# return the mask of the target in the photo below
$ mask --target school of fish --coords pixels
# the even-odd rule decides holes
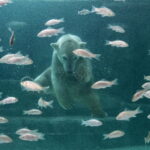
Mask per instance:
[[[64,27],[58,28],[50,27],[64,22],[65,22],[65,18],[51,18],[43,24],[48,27],[38,32],[36,37],[43,38],[50,38],[50,37],[65,33]],[[10,65],[29,65],[33,64],[33,60],[28,57],[30,56],[21,54],[21,52],[13,53],[9,52],[0,58],[0,63]],[[15,132],[20,140],[27,141],[32,141],[45,140],[44,133],[39,132],[38,129],[30,129],[26,127],[19,129]],[[100,16],[105,19],[106,17],[111,18],[116,16],[116,13],[108,7],[102,6],[101,7],[91,6],[91,10],[84,8],[82,10],[78,10],[77,14],[82,16],[95,14]],[[143,83],[140,88],[133,95],[131,99],[132,102],[136,102],[144,98],[150,99],[150,75],[144,76],[144,78],[147,82]],[[23,115],[42,115],[42,108],[53,108],[53,100],[48,101],[41,97],[38,99],[37,106],[39,108],[32,108],[27,110],[23,110]],[[22,89],[28,92],[36,92],[40,93],[50,87],[43,87],[31,80],[21,80],[20,85]],[[144,112],[138,107],[133,110],[126,109],[118,114],[115,118],[118,121],[129,121],[133,118],[140,114]],[[90,85],[93,90],[101,90],[109,87],[109,88],[115,85],[117,86],[119,83],[118,79],[113,79],[105,80],[107,79],[102,79]],[[97,54],[93,53],[89,50],[85,49],[73,49],[73,54],[83,58],[100,60],[101,54]],[[80,125],[87,127],[99,127],[106,124],[105,123],[96,118],[92,118],[88,120],[82,120]],[[107,133],[103,134],[104,140],[118,138],[122,137],[126,135],[125,131],[119,130],[120,129],[115,129]],[[105,45],[117,48],[128,48],[129,44],[125,41],[118,39],[112,40],[107,40]],[[0,105],[5,105],[18,103],[19,99],[13,96],[8,96],[4,98],[2,95],[2,91],[0,97]],[[106,28],[115,32],[124,34],[126,31],[124,27],[120,25],[114,24],[108,24]],[[8,43],[11,48],[15,45],[15,31],[10,27],[7,28],[10,33],[10,37]],[[0,144],[9,143],[13,142],[13,139],[7,135],[1,132],[0,137]],[[11,0],[0,0],[0,8],[14,2]],[[0,116],[0,124],[4,124],[9,123],[9,119],[3,116]],[[150,143],[150,130],[147,135],[144,139],[145,143]],[[1,45],[0,49],[0,53],[6,52]],[[127,0],[112,0],[115,2],[124,2]],[[146,119],[150,119],[150,114],[148,114]]]

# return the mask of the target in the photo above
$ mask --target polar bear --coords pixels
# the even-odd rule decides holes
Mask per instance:
[[[86,106],[90,109],[93,115],[100,117],[104,117],[105,113],[103,112],[102,107],[99,100],[99,97],[91,87],[91,85],[93,82],[92,67],[91,62],[88,58],[79,57],[74,54],[73,55],[73,50],[80,48],[82,49],[86,47],[86,42],[83,42],[78,36],[69,34],[66,34],[59,38],[57,42],[56,43],[52,43],[50,44],[53,49],[52,63],[50,67],[46,69],[43,73],[36,78],[35,81],[36,82],[43,86],[49,86],[49,88],[46,92],[50,94],[54,94],[60,106],[64,109],[71,109],[76,103],[80,104],[81,103]]]

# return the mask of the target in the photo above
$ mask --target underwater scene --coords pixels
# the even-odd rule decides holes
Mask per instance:
[[[0,0],[0,150],[87,150],[150,150],[150,46],[150,0]]]

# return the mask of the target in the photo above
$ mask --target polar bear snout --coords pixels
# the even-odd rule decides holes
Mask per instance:
[[[73,74],[74,70],[74,68],[72,64],[67,63],[64,68],[65,72],[68,74]]]

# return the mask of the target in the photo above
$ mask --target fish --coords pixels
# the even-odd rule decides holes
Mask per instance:
[[[18,129],[16,132],[17,135],[22,135],[28,133],[37,133],[39,131],[37,129],[33,130],[31,130],[27,128],[20,128],[22,129]]]
[[[113,47],[118,47],[122,48],[129,47],[128,43],[124,42],[126,41],[118,40],[114,40],[116,41],[106,41],[106,45],[109,45]]]
[[[10,64],[17,65],[29,65],[33,64],[32,58],[31,60],[28,56],[29,55],[24,56],[19,52],[18,52],[15,54],[9,53],[0,58],[0,63]]]
[[[103,125],[104,124],[100,121],[96,119],[92,119],[88,120],[85,120],[87,121],[82,120],[82,124],[81,125],[93,127],[95,127]]]
[[[16,54],[9,53],[0,58],[0,61],[1,63],[9,60],[10,58],[15,57],[21,56],[23,55],[19,52],[15,53]]]
[[[33,64],[33,61],[29,58],[27,57],[29,56],[18,56],[20,57],[16,56],[18,57],[12,57],[4,63],[9,64],[22,65],[29,65]]]
[[[33,141],[44,140],[44,135],[45,134],[41,133],[37,132],[39,133],[26,133],[19,136],[19,139],[26,141]]]
[[[48,37],[57,36],[59,34],[63,34],[64,32],[64,28],[55,29],[53,28],[48,28],[46,29],[45,29],[41,31],[37,34],[37,37],[43,38],[44,37]]]
[[[13,2],[10,0],[0,0],[0,7],[4,6],[2,5],[6,5]]]
[[[8,123],[8,119],[4,117],[0,116],[0,124]]]
[[[15,31],[23,28],[27,26],[27,23],[26,22],[13,20],[14,21],[11,21],[7,23],[6,24],[7,27],[13,29],[14,30],[15,28]]]
[[[111,132],[107,134],[102,135],[104,136],[104,140],[107,139],[117,138],[121,137],[125,135],[125,132],[120,130],[116,130]]]
[[[26,115],[41,115],[42,113],[42,111],[38,109],[32,109],[24,111],[23,110],[23,114]]]
[[[146,144],[150,143],[150,131],[148,131],[148,133],[146,137],[144,137],[145,144]]]
[[[0,101],[0,105],[11,104],[18,102],[18,99],[15,97],[8,97]]]
[[[146,76],[144,74],[144,80],[149,81],[150,81],[150,75]]]
[[[25,80],[27,81],[21,81],[20,84],[26,91],[30,91],[39,92],[44,90],[50,87],[43,87],[37,83],[33,81]]]
[[[103,89],[109,87],[111,87],[113,85],[117,85],[118,84],[118,80],[116,79],[115,79],[111,81],[102,80],[98,81],[93,84],[92,84],[91,88],[94,89]]]
[[[147,83],[144,83],[141,87],[146,90],[150,90],[150,82],[145,82]]]
[[[62,19],[54,19],[48,20],[45,24],[46,26],[50,26],[58,24],[64,22],[64,18],[60,18]]]
[[[31,59],[27,56],[20,56],[18,57],[14,57],[10,58],[7,62],[7,64],[21,65],[32,65],[33,64],[33,60]]]
[[[41,108],[47,108],[48,107],[53,108],[53,104],[52,106],[53,103],[53,99],[52,101],[46,101],[42,98],[41,97],[38,101],[38,106]]]
[[[109,24],[108,27],[108,29],[112,29],[110,30],[120,33],[125,33],[125,31],[123,27],[117,25],[113,25]]]
[[[78,15],[87,15],[91,13],[91,11],[87,9],[83,9],[79,11],[78,10]]]
[[[108,8],[103,6],[103,7],[98,8],[94,6],[92,6],[92,8],[91,12],[94,13],[95,13],[102,16],[103,17],[114,17],[115,15],[115,14],[112,10]]]
[[[133,102],[139,101],[138,100],[143,98],[144,96],[144,94],[146,91],[142,89],[143,90],[139,90],[133,95],[132,99],[132,103]]]
[[[14,45],[15,37],[15,32],[9,27],[8,29],[11,33],[11,35],[9,39],[9,45],[12,46]]]
[[[128,110],[126,109],[118,114],[116,117],[116,120],[120,120],[129,121],[131,117],[132,118],[137,116],[136,115],[141,113],[144,111],[140,110],[140,107],[139,107],[134,110]]]
[[[150,98],[150,90],[149,90],[145,92],[144,93],[144,97],[148,98],[149,100]]]
[[[0,144],[5,143],[12,143],[13,142],[12,138],[11,138],[8,136],[2,133],[0,135]]]
[[[97,60],[99,60],[99,56],[100,58],[101,54],[95,54],[87,50],[83,49],[77,49],[73,50],[73,53],[78,56],[85,58],[89,58],[89,59],[93,58]]]

